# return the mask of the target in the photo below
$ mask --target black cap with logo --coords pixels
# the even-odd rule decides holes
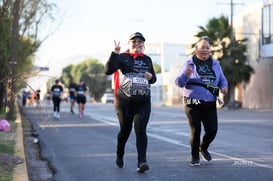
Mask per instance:
[[[144,36],[140,33],[138,32],[133,33],[131,36],[130,34],[129,40],[131,40],[135,38],[139,38],[144,41],[145,41],[145,40]]]

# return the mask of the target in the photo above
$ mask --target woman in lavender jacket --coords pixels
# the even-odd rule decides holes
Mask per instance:
[[[195,49],[195,54],[185,62],[175,82],[178,87],[184,88],[183,93],[184,106],[184,110],[188,120],[190,128],[190,136],[191,152],[192,158],[190,164],[194,166],[200,165],[200,161],[199,152],[204,160],[209,161],[212,159],[210,154],[207,149],[214,139],[217,133],[218,123],[216,101],[218,97],[219,89],[223,94],[227,94],[228,86],[227,80],[224,75],[221,67],[218,61],[212,58],[211,55],[210,41],[208,37],[201,37],[197,43]],[[203,124],[205,132],[201,144],[200,142],[201,126],[201,122]]]

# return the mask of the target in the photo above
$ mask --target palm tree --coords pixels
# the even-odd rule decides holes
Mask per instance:
[[[248,83],[252,74],[254,73],[254,69],[249,65],[248,66],[247,58],[245,54],[247,50],[246,44],[244,43],[248,40],[244,39],[242,40],[236,40],[232,41],[225,47],[223,47],[222,52],[223,52],[223,56],[218,58],[223,69],[223,71],[229,83],[229,97],[228,106],[231,107],[235,106],[236,101],[235,100],[235,89],[237,85],[243,82]]]
[[[243,82],[248,83],[252,74],[254,73],[254,69],[248,64],[246,55],[247,49],[247,39],[237,40],[234,35],[231,27],[228,22],[228,18],[223,16],[219,18],[212,18],[205,27],[200,26],[198,27],[202,30],[195,35],[196,37],[207,36],[211,38],[212,44],[212,56],[219,60],[222,67],[224,73],[228,81],[229,85],[229,94],[225,98],[228,107],[233,107],[235,102],[235,89],[237,85]],[[196,45],[194,44],[191,46],[193,47]]]

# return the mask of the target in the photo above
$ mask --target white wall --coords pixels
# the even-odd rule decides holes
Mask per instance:
[[[242,95],[242,102],[244,108],[267,109],[273,109],[273,78],[272,74],[273,70],[273,57],[268,57],[264,56],[272,54],[273,48],[269,49],[269,46],[261,48],[261,43],[260,45],[261,38],[260,34],[262,25],[261,16],[262,7],[262,3],[256,3],[251,5],[237,17],[235,25],[236,33],[236,38],[248,38],[248,43],[247,47],[248,51],[247,56],[249,64],[253,67],[255,72],[250,79],[249,83],[243,85],[240,91]]]

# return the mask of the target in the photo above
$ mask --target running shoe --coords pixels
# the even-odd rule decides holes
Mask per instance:
[[[53,112],[53,117],[56,118],[57,118],[57,112]]]
[[[82,112],[79,113],[79,118],[82,118],[83,116]]]
[[[148,170],[150,169],[147,163],[145,162],[138,164],[137,172],[142,173],[143,173]]]
[[[200,150],[201,155],[203,160],[207,161],[211,161],[212,158],[210,154],[207,150]]]
[[[124,164],[123,158],[118,156],[116,158],[116,164],[119,168],[123,168]]]
[[[191,166],[199,166],[200,164],[200,159],[198,158],[192,158],[192,159],[190,163]]]

